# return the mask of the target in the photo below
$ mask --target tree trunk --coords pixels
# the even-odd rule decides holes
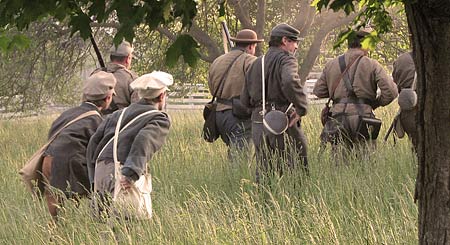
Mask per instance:
[[[413,38],[413,48],[418,79],[417,87],[418,97],[418,130],[419,134],[418,157],[419,164],[416,188],[416,198],[419,210],[419,244],[450,244],[450,13],[450,0],[422,0],[405,4],[409,27]]]

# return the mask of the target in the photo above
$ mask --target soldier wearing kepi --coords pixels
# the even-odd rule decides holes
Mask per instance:
[[[417,136],[418,138],[416,118],[417,108],[416,103],[410,103],[410,101],[417,101],[415,93],[415,86],[414,82],[415,78],[415,66],[412,54],[412,52],[408,52],[400,55],[393,65],[393,69],[392,76],[394,81],[397,85],[399,94],[398,100],[400,105],[401,110],[395,128],[396,132],[399,137],[403,137],[405,132],[407,133],[408,137],[412,142],[414,149],[417,150]]]
[[[300,32],[291,26],[283,23],[278,25],[273,28],[270,34],[269,50],[264,58],[266,106],[267,112],[273,109],[280,110],[284,112],[288,109],[291,102],[294,106],[288,111],[289,119],[289,124],[286,132],[279,135],[275,135],[265,131],[263,126],[262,109],[262,57],[257,58],[249,69],[246,76],[246,80],[241,97],[241,101],[244,105],[253,108],[251,119],[252,121],[252,135],[255,146],[258,166],[257,167],[256,177],[257,183],[266,174],[275,169],[282,173],[283,168],[285,168],[284,164],[273,162],[275,152],[280,154],[287,159],[287,166],[291,169],[300,161],[303,168],[307,170],[308,163],[307,158],[307,141],[301,126],[300,118],[307,114],[307,98],[298,74],[298,65],[297,60],[294,55],[298,47],[299,37]]]
[[[167,114],[161,111],[165,104],[168,87],[173,83],[173,77],[168,73],[157,71],[141,76],[130,85],[138,94],[141,99],[137,102],[130,105],[123,114],[121,124],[121,129],[129,122],[141,114],[146,112],[153,111],[153,113],[140,117],[119,134],[117,149],[117,155],[118,161],[122,164],[120,172],[121,176],[120,183],[123,189],[129,188],[147,171],[147,163],[153,156],[163,145],[168,134],[170,125],[170,120]],[[113,143],[109,141],[114,137],[115,129],[121,114],[124,109],[112,113],[101,125],[90,140],[87,151],[87,161],[89,173],[89,179],[106,205],[107,205],[113,195],[115,186],[114,172],[115,168],[113,156]]]
[[[133,48],[129,42],[124,41],[117,46],[113,44],[110,49],[110,58],[111,62],[106,65],[106,71],[113,74],[117,81],[116,87],[115,88],[116,94],[113,98],[113,101],[108,109],[104,110],[104,114],[109,114],[119,109],[129,106],[132,102],[136,102],[138,99],[137,95],[130,86],[131,82],[132,82],[138,77],[134,71],[130,70],[132,62],[133,56]]]
[[[367,142],[374,143],[373,137],[362,136],[358,128],[361,130],[368,127],[362,125],[361,117],[372,119],[376,117],[372,111],[381,106],[386,106],[396,98],[398,94],[395,84],[380,64],[375,60],[367,57],[367,50],[363,49],[361,43],[362,39],[373,30],[369,27],[365,27],[360,30],[356,31],[356,36],[353,40],[349,40],[348,50],[342,55],[330,61],[326,64],[321,76],[316,83],[313,92],[318,98],[331,98],[333,102],[331,110],[333,120],[326,124],[322,133],[322,137],[329,129],[328,125],[337,125],[332,122],[339,121],[345,130],[339,131],[339,137],[331,137],[337,140],[330,140],[335,154],[339,144],[344,146],[338,150],[347,150],[351,149],[355,146],[365,146]],[[381,93],[377,96],[377,88],[379,88]],[[376,127],[380,126],[381,122],[377,122]],[[330,139],[327,135],[325,138]]]
[[[229,38],[237,44],[231,51],[216,58],[210,67],[209,72],[209,77],[208,81],[210,91],[213,96],[216,94],[218,104],[216,110],[216,125],[222,139],[229,148],[229,155],[232,156],[231,148],[236,148],[241,151],[251,140],[251,123],[249,110],[241,105],[239,99],[244,83],[245,77],[245,73],[250,65],[257,58],[254,56],[257,43],[264,41],[261,39],[257,39],[257,35],[253,30],[247,29],[243,29],[237,33],[236,37]]]
[[[94,74],[87,79],[83,88],[83,94],[85,101],[79,106],[68,110],[62,113],[53,123],[48,134],[49,138],[62,128],[45,152],[45,157],[43,161],[42,172],[49,184],[46,188],[44,192],[47,202],[49,211],[52,216],[56,218],[58,211],[58,207],[62,204],[60,198],[48,187],[50,186],[59,190],[69,198],[76,198],[86,196],[90,187],[86,162],[86,150],[89,140],[103,120],[98,112],[108,107],[112,100],[116,80],[112,74],[101,71]],[[92,111],[97,112],[92,115],[82,118],[65,127],[66,124],[83,114]]]

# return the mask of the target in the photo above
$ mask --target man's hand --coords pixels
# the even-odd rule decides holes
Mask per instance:
[[[120,180],[120,184],[123,189],[126,190],[133,186],[134,181],[132,179],[122,175]]]
[[[297,111],[293,110],[292,113],[289,114],[289,127],[291,127],[296,124],[299,120],[300,122],[300,116],[295,112]]]

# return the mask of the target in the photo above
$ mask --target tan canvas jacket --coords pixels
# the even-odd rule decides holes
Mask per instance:
[[[210,65],[208,83],[211,95],[213,95],[220,83],[227,69],[231,65],[227,78],[224,82],[223,89],[222,93],[217,95],[218,98],[226,99],[230,99],[236,96],[240,95],[243,87],[245,78],[245,74],[247,70],[252,63],[256,58],[255,56],[245,53],[243,49],[236,48],[226,54],[224,54],[215,59],[211,66]],[[219,103],[217,107],[217,111],[221,111],[231,109],[231,105],[227,105]],[[237,57],[236,61],[232,64],[231,63]]]
[[[349,68],[348,72],[351,78],[354,74],[353,90],[357,98],[372,100],[375,108],[379,106],[385,106],[392,102],[398,95],[398,92],[395,84],[383,68],[377,61],[366,56],[365,52],[361,49],[356,48],[350,49],[344,54],[347,66],[351,61],[363,55],[358,65],[353,65]],[[332,88],[335,83],[339,83],[331,98],[336,99],[347,98],[349,94],[343,81],[338,82],[341,74],[338,57],[326,63],[326,65],[321,76],[316,83],[313,92],[318,98],[329,98],[332,93]],[[366,113],[371,112],[372,108],[369,106],[363,105]],[[381,93],[377,96],[377,88],[379,88]],[[350,105],[349,112],[352,111],[353,105]],[[340,109],[335,106],[334,110]]]
[[[132,71],[127,69],[122,65],[113,63],[109,63],[107,66],[107,72],[113,73],[117,81],[115,88],[116,95],[113,98],[114,103],[117,105],[118,109],[121,109],[128,106],[132,103],[138,101],[139,99],[136,93],[131,89],[130,85],[138,76]]]

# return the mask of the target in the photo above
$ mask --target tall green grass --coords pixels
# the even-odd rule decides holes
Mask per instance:
[[[413,201],[416,169],[416,163],[407,140],[403,139],[394,146],[391,141],[383,143],[382,138],[397,109],[393,106],[376,113],[384,122],[376,153],[362,161],[352,157],[348,166],[336,166],[329,157],[329,148],[322,156],[318,153],[321,125],[318,118],[320,107],[312,106],[310,113],[301,121],[309,142],[310,177],[295,171],[273,179],[269,184],[260,187],[254,183],[255,160],[243,154],[234,165],[228,161],[227,148],[220,140],[212,144],[205,143],[200,136],[202,121],[200,111],[170,112],[173,122],[169,138],[160,152],[155,155],[149,166],[153,179],[154,192],[152,193],[154,212],[152,220],[132,224],[128,230],[124,224],[116,224],[116,233],[121,235],[123,243],[142,244],[360,244],[416,244],[417,230],[417,208]],[[45,141],[48,130],[54,116],[0,122],[0,244],[98,244],[105,240],[112,242],[113,233],[110,226],[91,217],[88,201],[83,199],[79,207],[69,201],[65,204],[58,225],[52,226],[44,202],[32,197],[26,190],[17,172],[23,164]]]

